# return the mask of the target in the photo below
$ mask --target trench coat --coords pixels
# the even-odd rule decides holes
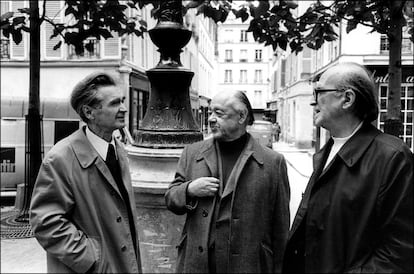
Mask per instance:
[[[290,192],[285,159],[282,155],[260,145],[249,134],[247,143],[239,158],[240,164],[235,172],[235,184],[227,185],[222,194],[222,199],[227,195],[232,195],[231,205],[228,212],[222,213],[230,215],[229,235],[217,235],[217,238],[228,237],[229,245],[229,252],[217,257],[217,265],[227,265],[226,269],[217,268],[217,272],[232,273],[259,273],[280,272],[282,259],[289,228],[289,208]],[[217,196],[199,198],[195,201],[189,202],[186,196],[187,185],[193,180],[200,177],[209,176],[218,178],[218,157],[215,147],[213,138],[187,146],[184,150],[180,159],[174,181],[170,185],[165,196],[168,209],[178,215],[187,214],[180,242],[178,246],[177,273],[208,273],[208,251],[209,231],[212,220],[214,206]],[[216,222],[216,234],[220,231]]]
[[[35,236],[47,253],[47,269],[49,273],[84,273],[90,269],[94,263],[93,272],[104,273],[141,273],[141,267],[136,219],[137,217],[128,164],[125,151],[119,141],[115,140],[124,185],[128,193],[134,221],[137,240],[137,255],[134,250],[133,241],[131,236],[127,209],[114,179],[105,163],[89,142],[82,128],[59,142],[48,152],[43,161],[34,188],[30,210],[30,222]]]
[[[328,166],[323,171],[323,166],[329,152],[327,148],[332,144],[332,140],[319,152],[314,155],[314,172],[311,177],[292,225],[286,250],[283,269],[284,273],[297,273],[301,267],[308,273],[390,273],[413,272],[413,155],[407,146],[398,138],[383,133],[370,124],[364,124],[360,130],[346,142]]]

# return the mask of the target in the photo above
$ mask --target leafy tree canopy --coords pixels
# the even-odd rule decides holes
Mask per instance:
[[[335,29],[339,24],[340,20],[345,19],[347,26],[345,31],[349,32],[356,28],[358,24],[369,26],[375,31],[389,35],[391,4],[390,0],[363,0],[357,1],[345,0],[323,1],[312,1],[304,13],[297,15],[297,2],[288,0],[270,1],[221,1],[194,0],[190,1],[182,1],[183,15],[190,9],[197,9],[197,15],[201,14],[212,19],[216,22],[225,22],[230,11],[244,22],[250,18],[250,24],[248,29],[253,35],[256,41],[272,46],[275,51],[278,47],[284,50],[289,46],[293,52],[300,52],[305,45],[313,50],[321,47],[323,43],[335,40],[338,36]],[[90,37],[108,39],[114,31],[120,35],[135,33],[135,35],[140,36],[147,31],[147,23],[138,16],[127,16],[126,8],[140,9],[149,4],[153,6],[151,14],[157,19],[163,1],[149,0],[130,0],[121,2],[117,0],[65,0],[64,13],[66,17],[66,23],[55,23],[53,18],[46,16],[44,9],[40,19],[54,26],[54,31],[50,38],[56,37],[60,35],[65,43],[75,46],[77,53],[83,52],[85,46],[88,51],[92,45],[84,45],[83,41]],[[20,15],[10,12],[1,15],[1,28],[6,38],[11,36],[17,44],[22,40],[22,31],[29,31],[27,24],[30,8],[19,9]],[[400,17],[406,24],[406,18],[410,18],[411,24],[407,26],[413,42],[412,1],[399,1],[401,13],[407,15]],[[54,49],[59,48],[63,42],[59,42]]]

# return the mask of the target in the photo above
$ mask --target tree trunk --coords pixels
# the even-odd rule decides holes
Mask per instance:
[[[29,209],[34,185],[40,166],[42,160],[41,151],[41,119],[39,110],[40,108],[40,99],[39,95],[40,85],[40,23],[38,1],[36,0],[31,0],[29,7],[31,11],[30,18],[30,53],[29,68],[30,72],[29,95],[29,101],[28,114],[26,117],[26,142],[27,148],[26,157],[25,188],[24,195],[23,206],[17,218],[17,221],[27,222],[29,217]]]
[[[391,23],[388,31],[389,47],[389,73],[388,96],[387,114],[384,126],[384,131],[387,133],[398,137],[402,135],[403,125],[401,119],[401,80],[402,76],[401,67],[401,57],[402,35],[403,18],[402,9],[405,1],[390,1],[390,15]]]

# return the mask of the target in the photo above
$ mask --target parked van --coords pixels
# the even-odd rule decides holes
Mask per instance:
[[[272,148],[272,123],[267,121],[259,120],[255,120],[252,125],[247,127],[247,131],[261,144],[270,148]]]

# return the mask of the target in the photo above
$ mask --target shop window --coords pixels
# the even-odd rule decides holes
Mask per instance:
[[[0,149],[0,159],[1,173],[15,173],[15,148],[13,147],[3,147],[1,148]]]
[[[414,87],[410,84],[402,84],[401,91],[401,119],[403,123],[403,133],[400,137],[410,148],[412,152],[414,147],[413,140],[413,123],[414,101]],[[384,130],[384,123],[386,118],[388,99],[388,88],[386,84],[382,84],[384,85],[380,85],[379,99],[380,105],[380,113],[379,117],[378,126],[381,130]]]

